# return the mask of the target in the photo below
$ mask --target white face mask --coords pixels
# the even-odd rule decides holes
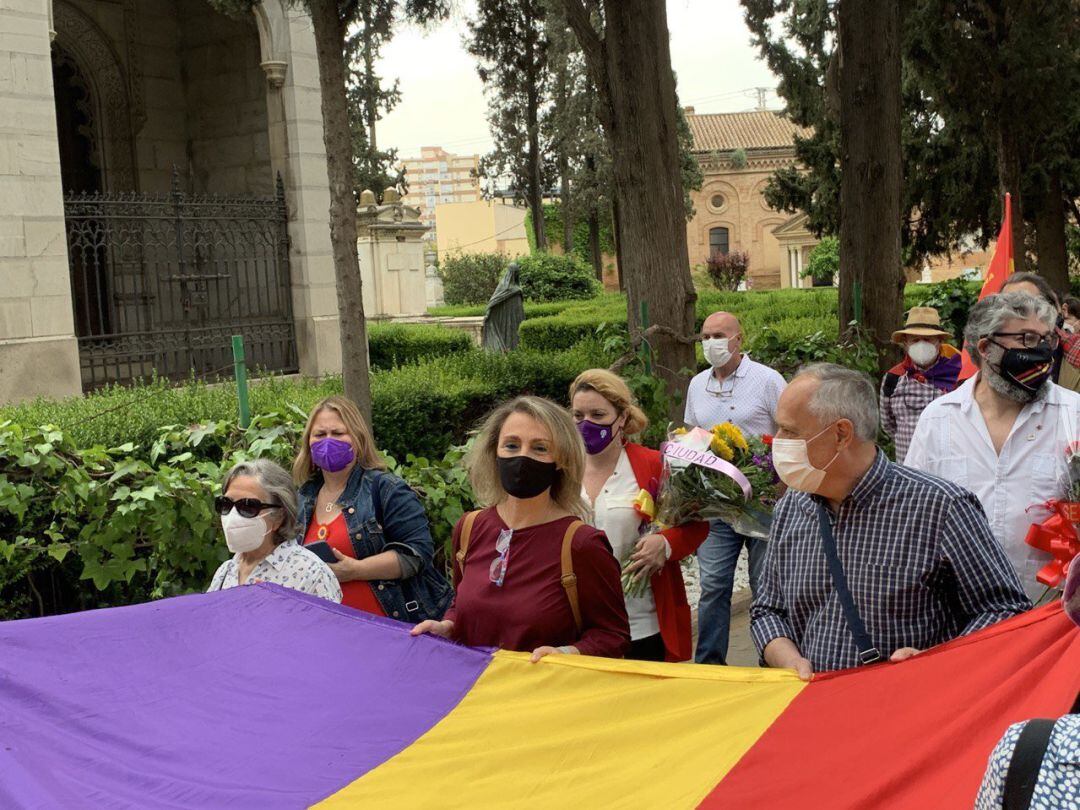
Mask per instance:
[[[932,343],[928,341],[918,341],[910,345],[907,350],[908,355],[915,364],[924,367],[928,366],[938,357],[939,351],[937,347]]]
[[[785,485],[792,489],[813,494],[817,492],[825,478],[827,469],[839,457],[839,451],[824,468],[816,468],[810,461],[808,455],[808,443],[822,435],[832,427],[831,425],[809,439],[788,439],[774,438],[772,446],[773,463],[778,475]]]
[[[729,348],[729,338],[715,338],[702,340],[703,352],[706,359],[713,368],[720,368],[726,365],[733,356]]]
[[[267,526],[262,515],[251,518],[242,517],[235,508],[226,515],[222,516],[221,521],[229,550],[234,553],[250,552],[261,546],[267,533]]]

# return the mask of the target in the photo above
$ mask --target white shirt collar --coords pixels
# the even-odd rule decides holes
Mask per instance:
[[[941,398],[942,403],[959,404],[963,413],[968,413],[975,401],[974,396],[975,387],[981,371],[974,376],[965,381],[959,388]],[[1058,406],[1062,403],[1060,386],[1052,382],[1046,396],[1039,400],[1026,404],[1021,411],[1021,415],[1041,412],[1044,407],[1048,405]]]

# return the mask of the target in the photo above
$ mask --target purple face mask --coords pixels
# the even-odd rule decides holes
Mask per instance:
[[[587,454],[594,455],[600,453],[610,444],[614,437],[614,423],[607,425],[598,424],[588,420],[583,420],[577,423],[578,429],[582,436]]]
[[[315,465],[328,472],[337,472],[346,468],[354,460],[354,451],[351,443],[328,437],[316,441],[311,446],[311,457]]]

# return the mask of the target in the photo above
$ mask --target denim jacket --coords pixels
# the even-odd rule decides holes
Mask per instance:
[[[369,584],[387,617],[414,624],[426,619],[440,620],[452,600],[452,590],[446,579],[432,564],[434,546],[425,512],[415,492],[400,477],[378,470],[366,470],[356,464],[338,502],[341,506],[356,558],[364,559],[388,550],[395,550],[419,558],[422,566],[416,575],[407,579],[371,580]],[[298,515],[299,534],[298,541],[302,544],[323,480],[321,471],[316,471],[315,476],[300,488]]]

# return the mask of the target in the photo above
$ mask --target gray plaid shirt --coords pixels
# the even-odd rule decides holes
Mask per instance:
[[[1004,552],[992,535],[978,500],[970,492],[930,475],[891,463],[879,449],[875,463],[832,518],[837,549],[854,600],[874,646],[886,657],[901,647],[925,649],[988,626],[1032,607]],[[820,541],[816,497],[792,490],[777,504],[757,594],[751,609],[751,632],[760,654],[773,638],[789,637],[818,672],[858,666],[858,653],[835,592]]]

